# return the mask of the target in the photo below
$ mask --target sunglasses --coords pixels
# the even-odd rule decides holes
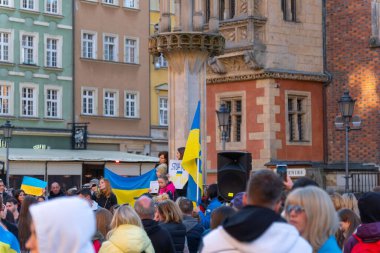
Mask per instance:
[[[285,212],[289,215],[292,211],[296,212],[294,213],[298,215],[299,214],[300,214],[306,210],[301,206],[299,205],[289,205],[285,208]]]

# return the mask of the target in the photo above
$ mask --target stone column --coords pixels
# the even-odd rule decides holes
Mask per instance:
[[[219,11],[220,7],[219,6],[220,4],[219,0],[210,0],[210,14],[209,27],[209,31],[213,33],[218,31],[219,25]]]
[[[231,7],[230,0],[225,0],[224,13],[224,20],[232,18],[231,16],[230,18],[230,13],[231,13],[230,11]]]
[[[159,32],[169,32],[171,31],[171,27],[170,10],[170,0],[160,0],[160,8],[161,12],[160,13]]]
[[[174,31],[180,31],[182,30],[181,17],[180,19],[181,15],[181,0],[175,0],[175,17],[174,15],[175,22]]]
[[[181,3],[181,22],[182,30],[185,31],[193,31],[193,1],[186,0],[182,0]]]
[[[193,30],[196,31],[202,31],[203,29],[204,21],[205,17],[204,16],[203,5],[203,1],[201,0],[195,0],[194,7],[193,27]]]

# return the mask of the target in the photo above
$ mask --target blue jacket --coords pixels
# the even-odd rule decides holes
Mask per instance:
[[[337,243],[335,236],[330,236],[326,241],[321,247],[318,251],[317,253],[340,253],[342,252]]]
[[[209,229],[210,227],[210,220],[212,211],[221,206],[222,204],[217,198],[213,198],[215,199],[212,199],[205,212],[205,215],[203,212],[199,211],[199,215],[201,220],[201,223],[205,229]]]

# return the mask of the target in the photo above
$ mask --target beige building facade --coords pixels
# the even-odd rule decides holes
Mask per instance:
[[[75,123],[87,124],[87,149],[124,151],[139,154],[150,154],[150,122],[149,61],[148,48],[149,26],[149,1],[127,0],[76,0],[75,6]]]

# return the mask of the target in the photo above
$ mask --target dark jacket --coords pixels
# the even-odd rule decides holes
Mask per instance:
[[[56,198],[57,197],[61,197],[66,195],[64,193],[61,189],[60,192],[58,194],[54,194],[51,190],[48,198],[50,200]]]
[[[175,250],[173,242],[171,236],[167,230],[162,228],[156,221],[149,219],[143,219],[142,221],[144,228],[147,233],[147,234],[151,241],[156,253],[175,253]]]
[[[1,221],[5,226],[9,232],[11,232],[18,240],[18,229],[16,225],[11,223],[4,219],[1,219]]]
[[[166,229],[170,234],[174,244],[176,253],[181,253],[185,250],[184,249],[186,238],[186,228],[184,224],[182,223],[160,223],[160,225],[161,227]]]
[[[186,232],[187,240],[189,251],[190,253],[194,253],[198,252],[198,250],[202,237],[202,235],[205,229],[204,228],[198,221],[198,220],[188,215],[184,215],[183,222],[186,228]]]
[[[1,193],[0,194],[1,198],[2,197],[4,205],[8,199],[9,198],[13,197],[11,196],[6,192],[5,191]]]
[[[100,194],[97,199],[96,201],[100,207],[105,208],[109,210],[110,210],[111,207],[117,204],[117,199],[115,194],[111,192],[111,193],[110,197],[107,198],[104,194]]]
[[[363,242],[376,242],[376,241],[380,240],[380,222],[372,222],[374,223],[369,223],[360,225],[357,229],[356,234],[359,238],[363,240]],[[351,251],[358,242],[355,237],[351,235],[347,241],[344,246],[344,253],[350,253]],[[379,251],[380,253],[380,248]]]

